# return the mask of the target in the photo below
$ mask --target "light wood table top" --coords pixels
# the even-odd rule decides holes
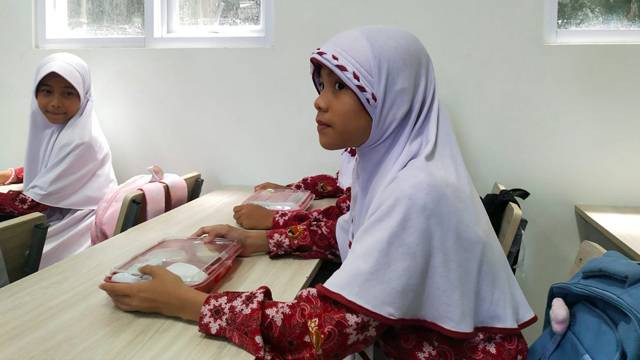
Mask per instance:
[[[617,246],[626,252],[628,256],[640,261],[640,207],[625,207],[603,206],[577,205],[575,208],[576,214],[582,218],[588,223],[594,227]]]
[[[165,237],[173,235],[190,235],[200,226],[221,223],[235,224],[232,215],[232,207],[242,202],[250,193],[249,188],[214,191],[180,207],[130,229],[81,253],[0,289],[0,359],[212,359],[251,359],[250,355],[223,339],[207,337],[199,333],[195,324],[156,315],[123,312],[115,308],[106,294],[97,288],[105,275],[114,267]],[[272,260],[264,255],[235,259],[234,266],[216,290],[252,290],[262,285],[270,286],[275,300],[292,300],[298,291],[306,285],[317,269],[320,261],[287,258]],[[325,206],[333,201],[329,199],[314,202],[314,207]]]
[[[3,185],[0,185],[0,193],[6,193],[11,190],[18,191],[22,191],[23,189],[23,184],[21,183],[17,184]]]

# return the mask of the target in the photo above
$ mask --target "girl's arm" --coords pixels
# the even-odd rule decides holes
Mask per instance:
[[[309,211],[298,210],[294,211],[275,211],[273,215],[271,229],[278,229],[287,228],[295,225],[299,225],[311,219],[317,219],[322,218],[328,220],[332,220],[337,221],[338,218],[349,211],[350,207],[351,193],[351,189],[349,186],[337,200],[335,205],[332,205],[321,209],[317,209]]]
[[[338,218],[350,210],[350,188],[347,188],[344,195],[338,199],[335,205],[310,211],[278,211],[273,218],[273,230],[266,232],[249,232],[235,228],[233,233],[238,232],[239,238],[243,238],[250,234],[255,235],[257,241],[268,245],[268,254],[273,257],[292,254],[304,258],[316,258],[334,261],[340,261],[339,253],[335,233],[335,229]],[[246,208],[247,204],[234,208],[236,221],[243,225],[243,217],[250,208]],[[214,228],[210,226],[210,229],[196,234],[198,236],[211,232]]]
[[[349,186],[337,200],[335,205],[329,206],[322,209],[317,209],[309,211],[301,210],[288,210],[280,211],[270,210],[255,204],[244,204],[233,207],[234,218],[239,225],[246,229],[259,230],[278,229],[287,228],[292,226],[301,224],[311,219],[316,219],[320,217],[324,219],[337,221],[338,217],[349,211],[351,194]]]
[[[359,352],[371,345],[386,327],[369,317],[359,314],[328,298],[318,295],[316,288],[308,288],[301,291],[292,302],[284,302],[272,301],[270,290],[265,286],[251,292],[227,292],[209,295],[200,310],[199,325],[200,331],[206,334],[225,337],[258,358],[267,358],[274,355],[286,355],[291,358],[332,358],[341,359],[347,355]]]
[[[298,182],[287,185],[288,188],[299,190],[307,190],[314,194],[315,199],[330,198],[336,198],[343,195],[344,191],[338,184],[338,179],[334,176],[323,174],[301,178]]]
[[[338,180],[336,176],[323,174],[313,176],[305,177],[297,182],[284,186],[269,182],[260,184],[254,187],[254,191],[269,189],[285,189],[287,188],[299,190],[307,190],[314,194],[315,199],[330,198],[336,198],[342,195],[344,191],[338,184]]]
[[[226,337],[249,352],[261,358],[270,354],[289,354],[304,358],[311,358],[317,355],[324,354],[341,358],[348,354],[360,351],[373,343],[374,339],[384,330],[384,326],[370,318],[355,312],[328,298],[319,296],[316,289],[304,289],[292,303],[272,301],[269,288],[263,287],[251,292],[227,292],[210,295],[186,286],[178,277],[161,267],[145,266],[140,269],[141,273],[151,275],[151,280],[134,284],[103,283],[99,287],[108,293],[117,307],[126,311],[154,312],[198,322],[201,331],[213,335]],[[249,232],[224,225],[200,228],[194,235],[205,235],[212,238],[223,237],[243,242],[243,255],[264,251],[266,246],[252,235],[263,232]]]
[[[184,285],[180,278],[161,267],[145,266],[140,269],[141,273],[152,275],[151,280],[133,284],[101,283],[100,288],[108,293],[117,307],[125,311],[153,312],[198,322],[200,331],[207,334],[225,337],[258,358],[264,358],[270,355],[286,354],[294,358],[313,358],[317,356],[340,359],[349,354],[358,352],[372,344],[385,327],[369,317],[359,314],[328,298],[319,296],[315,288],[309,288],[300,292],[292,302],[282,302],[272,301],[270,291],[266,286],[250,292],[226,292],[215,294],[207,294]]]
[[[18,216],[36,212],[42,212],[48,209],[48,206],[40,203],[34,200],[20,191],[10,191],[6,193],[0,193],[0,213],[8,215]]]
[[[305,258],[317,258],[325,260],[340,261],[335,229],[338,218],[348,212],[350,207],[350,188],[347,188],[344,195],[337,200],[336,204],[322,209],[318,209],[308,212],[279,212],[274,218],[274,230],[267,232],[267,237],[269,248],[268,254],[272,257],[291,254]]]
[[[521,334],[477,332],[468,339],[457,339],[448,337],[427,328],[411,326],[390,327],[319,294],[315,288],[308,288],[300,292],[292,302],[272,301],[270,290],[266,286],[250,292],[226,292],[214,294],[207,294],[184,285],[180,278],[161,267],[145,266],[139,271],[152,276],[151,280],[135,284],[102,283],[99,287],[108,293],[117,307],[125,311],[138,311],[160,313],[198,323],[200,331],[206,334],[225,337],[258,358],[281,358],[276,355],[285,355],[289,358],[343,358],[347,355],[361,351],[377,340],[388,357],[400,359],[440,358],[442,354],[458,354],[465,358],[490,359],[512,359],[518,356],[526,359],[527,345]]]
[[[335,261],[340,261],[339,252],[335,234],[336,220],[323,219],[319,213],[311,213],[311,218],[297,225],[293,225],[286,228],[270,230],[266,234],[266,238],[268,242],[268,255],[272,257],[287,255],[293,255],[304,258],[311,258]]]

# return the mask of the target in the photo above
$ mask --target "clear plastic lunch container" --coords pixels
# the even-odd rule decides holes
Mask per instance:
[[[186,285],[205,292],[209,292],[231,268],[233,260],[241,252],[241,246],[238,242],[224,239],[216,239],[212,241],[204,241],[200,238],[166,238],[135,256],[128,261],[114,268],[110,274],[104,280],[108,282],[119,282],[132,283],[151,279],[146,275],[141,274],[138,269],[143,266],[148,265],[162,266],[180,277]]]
[[[272,210],[290,210],[307,209],[315,197],[310,191],[303,190],[283,189],[267,189],[255,192],[244,201],[243,204],[256,204]]]

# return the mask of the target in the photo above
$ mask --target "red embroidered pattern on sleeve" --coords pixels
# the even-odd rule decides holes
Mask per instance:
[[[303,223],[309,219],[309,212],[302,210],[297,210],[289,211],[285,210],[283,211],[277,211],[273,217],[272,224],[272,229],[278,229],[285,228]]]
[[[413,359],[417,360],[438,359],[525,360],[527,353],[527,344],[521,334],[504,334],[484,332],[476,332],[470,339],[454,339],[427,328],[411,326],[398,327],[385,325],[371,318],[353,311],[341,304],[318,294],[315,288],[308,288],[301,291],[292,302],[272,301],[270,290],[265,286],[251,292],[227,292],[209,295],[202,306],[199,321],[199,328],[202,333],[225,337],[260,359],[315,359],[320,358],[341,359],[347,355],[359,352],[368,347],[376,340],[387,357],[397,359]]]
[[[448,337],[438,332],[423,328],[413,327],[389,327],[380,339],[378,343],[387,357],[397,359],[433,360],[446,359],[509,360],[526,360],[528,349],[526,341],[521,334],[497,334],[485,332],[476,332],[471,339],[457,339]]]
[[[272,225],[272,229],[276,229],[287,228],[292,226],[301,224],[311,219],[319,219],[323,218],[327,220],[333,220],[337,221],[338,218],[349,211],[350,207],[351,193],[351,188],[349,187],[344,190],[343,195],[338,198],[335,205],[326,207],[319,210],[317,209],[310,211],[297,210],[291,211],[277,211],[273,217]],[[313,216],[314,213],[318,215]]]
[[[201,332],[217,336],[225,337],[255,356],[261,356],[264,352],[264,345],[260,328],[262,322],[261,315],[265,300],[271,300],[271,292],[266,286],[250,292],[227,292],[210,295],[205,301],[201,309],[199,320],[199,328]]]
[[[269,248],[269,255],[273,257],[291,254],[303,258],[321,259],[335,261],[339,261],[339,256],[337,243],[335,237],[335,221],[323,221],[315,222],[310,220],[302,224],[295,225],[285,229],[277,229],[269,231],[267,235]]]
[[[18,216],[36,212],[42,212],[48,209],[48,206],[40,203],[34,200],[20,191],[9,191],[6,193],[0,193],[0,213],[10,215]]]
[[[316,199],[329,198],[337,198],[343,194],[343,189],[338,185],[338,181],[336,177],[324,174],[320,175],[306,177],[295,183],[287,185],[287,187],[298,190],[306,190],[312,192]]]
[[[272,230],[267,233],[270,256],[279,256],[293,254],[305,258],[317,258],[335,261],[339,261],[339,255],[335,232],[336,223],[339,217],[349,211],[350,203],[351,189],[347,188],[342,196],[336,201],[336,205],[310,211],[279,211],[274,217]]]
[[[226,292],[209,296],[201,309],[199,328],[204,333],[225,337],[260,359],[305,359],[328,358],[340,359],[350,354],[359,352],[372,344],[375,338],[384,330],[384,326],[369,317],[352,312],[339,303],[327,298],[319,297],[315,288],[308,288],[301,291],[292,302],[271,301],[270,290],[264,286],[255,291],[247,293]]]
[[[17,167],[19,168],[14,168],[15,174],[15,180],[12,182],[15,183],[22,183],[24,179],[24,167]]]

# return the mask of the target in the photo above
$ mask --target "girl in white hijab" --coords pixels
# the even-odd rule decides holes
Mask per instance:
[[[77,56],[67,53],[57,53],[44,58],[36,70],[31,110],[31,115],[24,172],[24,188],[21,196],[42,205],[38,211],[44,211],[50,226],[44,248],[40,268],[48,266],[90,246],[90,229],[98,203],[112,187],[117,185],[112,167],[110,149],[101,129],[95,112],[91,88],[91,79],[88,65]]]
[[[102,284],[117,306],[125,310],[153,311],[197,321],[202,332],[227,338],[259,358],[339,358],[362,351],[376,342],[388,358],[403,359],[524,359],[528,348],[520,330],[536,320],[515,280],[464,164],[448,119],[439,105],[431,60],[419,40],[406,31],[382,27],[365,27],[339,34],[311,55],[313,79],[319,95],[315,103],[320,144],[327,149],[356,146],[358,154],[353,177],[351,210],[337,221],[337,239],[343,265],[322,285],[301,291],[293,302],[272,302],[269,288],[263,287],[251,292],[200,293],[185,286],[175,277],[158,267],[142,268],[154,278],[145,284]],[[273,247],[251,233],[225,225],[201,228],[195,235],[236,239],[244,243],[246,254]],[[281,240],[295,243],[296,237]]]

